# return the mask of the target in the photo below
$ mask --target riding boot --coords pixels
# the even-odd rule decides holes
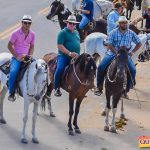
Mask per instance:
[[[84,30],[79,29],[78,31],[80,36],[80,41],[81,43],[84,42]]]

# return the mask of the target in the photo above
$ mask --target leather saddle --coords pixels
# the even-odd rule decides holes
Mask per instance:
[[[20,91],[19,83],[22,79],[27,69],[31,62],[35,61],[33,60],[28,61],[28,57],[27,59],[26,57],[25,62],[22,62],[19,72],[16,79],[16,90],[20,95],[21,96],[22,96],[21,89]],[[4,64],[0,66],[0,69],[5,75],[9,76],[10,70],[10,60],[4,63]],[[8,80],[7,82],[7,87],[8,85]]]
[[[49,69],[50,73],[49,71],[51,81],[54,82],[54,75],[57,65],[57,55],[54,57],[53,57],[50,59],[49,60],[47,63],[48,63]],[[66,67],[62,76],[62,80],[60,82],[61,87],[66,90],[68,91],[70,89],[66,88],[68,87],[66,83],[66,82],[68,78],[70,69],[72,65],[72,63],[71,63],[67,66]]]

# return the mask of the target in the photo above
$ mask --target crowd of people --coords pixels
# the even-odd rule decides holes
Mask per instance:
[[[132,31],[128,27],[128,21],[126,17],[122,16],[123,8],[121,3],[115,3],[114,8],[107,17],[107,24],[108,46],[109,50],[103,59],[100,63],[97,70],[97,87],[95,91],[95,95],[101,95],[103,89],[103,85],[105,73],[107,67],[114,58],[120,48],[125,48],[129,51],[131,47],[131,42],[134,42],[136,45],[134,49],[129,53],[128,60],[128,67],[130,71],[131,76],[127,84],[127,93],[132,86],[132,81],[135,80],[136,70],[134,63],[132,61],[131,56],[141,47],[141,42],[138,36]],[[69,16],[67,20],[63,21],[68,25],[58,33],[57,42],[58,53],[57,62],[57,66],[54,75],[54,80],[55,96],[61,96],[60,85],[61,78],[66,67],[70,62],[71,58],[77,57],[80,53],[80,38],[79,34],[76,29],[77,24],[82,31],[88,23],[93,20],[93,14],[94,8],[92,0],[83,0],[81,6],[79,10],[81,13],[82,18],[80,22],[76,21],[76,17],[73,15]],[[21,21],[22,24],[20,28],[12,33],[8,45],[9,50],[13,56],[11,62],[10,73],[8,85],[9,89],[9,95],[8,99],[11,101],[15,101],[15,81],[20,68],[20,65],[26,55],[33,57],[34,48],[35,36],[34,32],[30,28],[32,23],[32,19],[30,15],[24,15]],[[133,21],[133,24],[137,24],[140,20],[146,19],[145,27],[147,32],[150,32],[150,6],[148,6],[147,11],[143,13],[143,16]]]

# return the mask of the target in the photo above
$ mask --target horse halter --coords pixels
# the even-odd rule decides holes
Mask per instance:
[[[90,84],[87,79],[86,82],[82,82],[77,74],[76,70],[75,69],[75,65],[74,67],[75,62],[72,63],[73,67],[73,71],[75,75],[75,76],[80,84],[85,86],[89,86]],[[90,57],[92,58],[91,55]],[[94,68],[93,67],[93,69],[94,69]]]

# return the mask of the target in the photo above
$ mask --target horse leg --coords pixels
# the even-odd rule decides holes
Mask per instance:
[[[80,105],[82,101],[81,99],[77,99],[76,104],[75,112],[73,124],[75,127],[76,128],[74,128],[76,133],[81,134],[81,132],[77,124],[77,118],[79,113],[80,107]]]
[[[106,109],[106,113],[105,122],[104,131],[109,131],[109,113],[111,108],[110,105],[110,100],[111,96],[108,90],[106,88],[106,102],[107,100]]]
[[[23,127],[21,137],[21,143],[27,144],[28,142],[26,138],[25,132],[27,120],[28,120],[28,113],[29,107],[29,103],[27,99],[24,99],[24,110],[23,123]]]
[[[121,112],[120,117],[121,119],[125,119],[124,108],[123,102],[123,98],[121,98]]]
[[[68,128],[69,135],[74,135],[73,129],[72,126],[72,116],[74,112],[73,108],[74,104],[74,100],[70,95],[69,93],[69,117],[68,126],[69,130]]]
[[[112,106],[113,104],[112,109],[113,116],[112,119],[111,127],[110,131],[114,133],[118,133],[116,131],[115,121],[115,117],[117,110],[117,105],[121,96],[122,92],[121,94],[115,95],[114,94],[113,99]]]
[[[126,7],[126,17],[129,21],[128,15],[128,11],[129,11]]]
[[[51,117],[56,117],[54,113],[53,112],[51,102],[51,93],[53,89],[53,83],[49,83],[51,84],[49,85],[47,91],[47,95],[48,109]]]
[[[3,86],[1,91],[0,92],[0,123],[5,124],[6,124],[6,122],[3,116],[3,104],[5,96],[7,92],[7,88]],[[0,84],[2,87],[1,83]]]
[[[35,132],[35,128],[37,116],[38,109],[39,103],[34,103],[33,111],[32,124],[32,141],[33,143],[37,143],[38,145],[39,142],[36,136]]]

